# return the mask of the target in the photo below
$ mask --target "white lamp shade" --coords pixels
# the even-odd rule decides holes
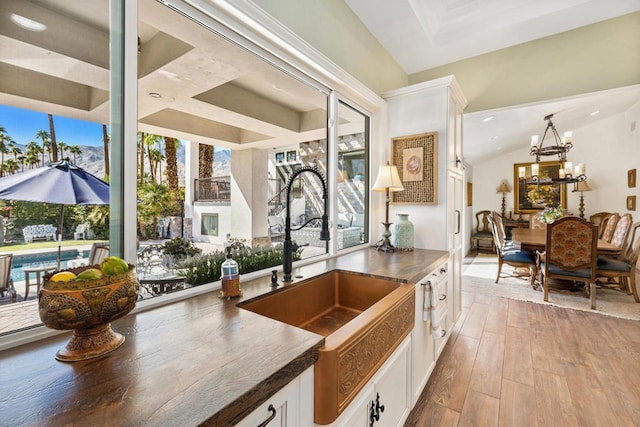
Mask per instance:
[[[385,191],[388,189],[390,192],[401,191],[405,190],[399,177],[398,171],[395,165],[388,165],[380,166],[378,175],[373,187],[372,188],[373,191]]]

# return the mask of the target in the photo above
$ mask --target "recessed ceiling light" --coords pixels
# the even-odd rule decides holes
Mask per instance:
[[[158,93],[154,92],[150,92],[148,95],[153,98],[160,99],[158,98],[162,98],[162,95]]]
[[[591,111],[590,116],[594,116],[600,113],[600,112],[601,111],[597,110],[592,112]]]
[[[488,122],[494,119],[494,116],[489,116],[487,117],[482,120],[484,122]]]
[[[46,25],[23,16],[11,12],[10,17],[11,21],[23,28],[30,31],[40,32],[45,30],[47,27]]]

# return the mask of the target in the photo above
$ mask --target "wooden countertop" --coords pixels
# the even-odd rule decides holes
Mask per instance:
[[[64,334],[0,352],[0,417],[3,425],[125,425],[227,425],[244,417],[316,361],[318,348],[324,344],[324,337],[270,319],[236,307],[240,301],[270,292],[270,276],[242,282],[243,299],[221,300],[215,291],[157,308],[129,315],[114,322],[113,329],[127,337],[123,346],[102,358],[65,364],[54,359],[55,352],[67,342],[69,335]],[[417,250],[409,252],[384,253],[371,249],[365,249],[295,269],[293,273],[307,278],[335,269],[395,278],[414,283],[449,256],[445,251]]]

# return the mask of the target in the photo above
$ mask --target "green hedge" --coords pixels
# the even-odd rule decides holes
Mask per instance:
[[[192,257],[184,261],[179,264],[180,272],[179,274],[185,278],[185,282],[191,285],[196,286],[217,281],[221,279],[221,267],[226,258],[226,253],[221,251],[216,251],[210,254]],[[242,248],[232,250],[233,258],[238,264],[240,274],[244,274],[277,266],[282,264],[283,256],[283,249],[281,245],[274,247]],[[293,259],[295,261],[300,259],[299,254],[294,250]]]

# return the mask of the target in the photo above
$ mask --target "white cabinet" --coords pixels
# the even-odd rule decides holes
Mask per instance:
[[[314,390],[313,386],[314,376],[314,368],[310,367],[304,372],[271,397],[236,425],[239,427],[251,427],[262,426],[275,427],[298,426],[302,427],[313,426],[313,400]]]
[[[402,426],[408,417],[411,406],[410,388],[411,360],[411,335],[409,335],[386,361],[378,371],[334,423],[329,426],[334,427],[395,427]]]
[[[444,345],[447,341],[451,325],[451,309],[450,304],[451,298],[449,269],[451,260],[447,260],[437,267],[416,284],[416,302],[415,325],[411,335],[411,408],[415,405],[431,374]],[[437,309],[433,311],[438,317],[439,322],[435,322],[440,326],[436,332],[431,329],[431,313],[429,307],[430,290],[436,293],[438,304]]]

